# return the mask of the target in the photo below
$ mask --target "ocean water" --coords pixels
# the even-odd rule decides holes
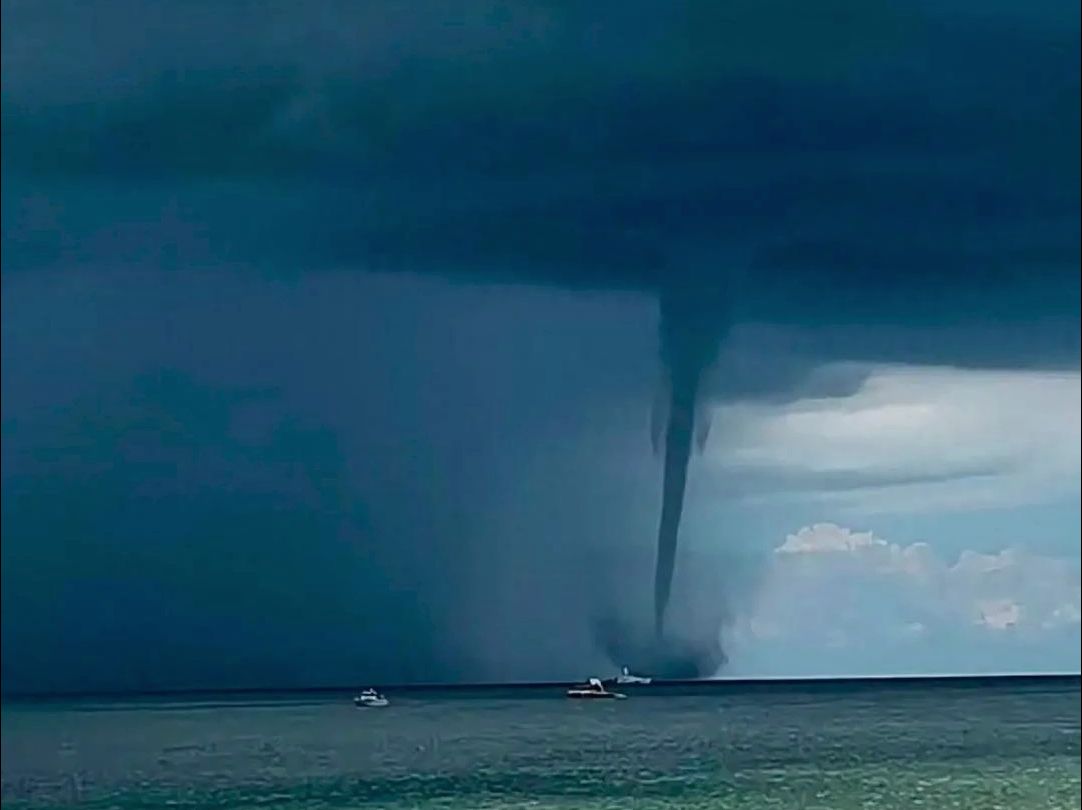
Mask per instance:
[[[6,702],[2,711],[2,807],[175,808],[672,808],[1005,808],[1080,808],[1079,683],[1070,679],[1048,682],[727,686],[658,689],[620,702],[580,702],[563,699],[562,690],[389,693],[391,708],[355,710],[346,695],[290,695],[244,699]]]

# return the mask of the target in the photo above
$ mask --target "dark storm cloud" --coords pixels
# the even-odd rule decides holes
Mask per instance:
[[[981,305],[988,282],[1017,287],[1021,266],[1068,291],[1078,257],[1078,11],[1050,2],[1022,10],[953,5],[741,3],[579,7],[569,3],[432,5],[406,12],[393,4],[323,5],[317,10],[278,4],[245,5],[11,4],[5,7],[4,165],[15,197],[59,183],[94,184],[122,197],[138,189],[171,205],[180,219],[240,260],[251,250],[273,255],[279,237],[291,257],[365,267],[378,263],[535,282],[654,290],[668,283],[728,284],[756,316],[787,312],[805,277],[846,280],[863,306],[889,307],[882,298],[952,277],[973,277],[960,293]],[[97,229],[84,213],[72,230]],[[26,231],[8,222],[6,238]]]
[[[4,271],[56,263],[131,266],[253,265],[277,273],[324,267],[422,271],[472,279],[649,292],[691,286],[724,303],[727,320],[944,325],[1001,321],[1001,363],[1077,364],[1079,282],[1079,33],[1077,9],[1049,2],[1018,8],[969,4],[779,3],[618,4],[607,9],[559,3],[442,5],[324,4],[315,10],[288,4],[6,4],[4,10]],[[942,344],[924,358],[965,364],[967,351]]]

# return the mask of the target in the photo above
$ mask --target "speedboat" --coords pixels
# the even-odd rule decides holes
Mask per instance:
[[[625,699],[626,695],[620,693],[607,690],[599,678],[590,678],[586,684],[577,685],[572,687],[567,690],[566,694],[568,698],[583,699]]]
[[[385,707],[389,705],[388,699],[374,689],[366,689],[358,696],[354,697],[353,701],[355,706],[359,708],[376,708]]]
[[[620,685],[649,685],[652,681],[651,677],[640,676],[631,674],[627,666],[622,667],[621,674],[617,676],[616,683]]]

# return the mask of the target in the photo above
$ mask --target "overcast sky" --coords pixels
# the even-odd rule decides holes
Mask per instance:
[[[722,336],[707,385],[711,436],[692,466],[674,599],[677,623],[720,629],[733,675],[1079,669],[1079,8],[1062,3],[807,4],[739,3],[504,4],[5,2],[2,33],[2,380],[3,688],[94,689],[576,677],[611,666],[595,643],[596,622],[648,613],[661,473],[650,443],[650,409],[664,378],[658,350],[659,299],[694,328]]]

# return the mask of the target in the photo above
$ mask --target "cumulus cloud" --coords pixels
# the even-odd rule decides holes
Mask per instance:
[[[1077,670],[1079,665],[1080,560],[1040,555],[1012,547],[993,554],[967,550],[951,561],[926,542],[898,545],[867,531],[855,531],[829,522],[802,527],[776,548],[758,596],[732,629],[733,667],[755,674],[795,674],[806,674],[1034,670]]]
[[[860,513],[971,508],[1040,502],[1078,495],[1080,462],[1080,377],[1078,372],[996,371],[914,366],[887,365],[867,367],[864,380],[849,396],[809,397],[786,403],[737,402],[716,410],[717,437],[707,457],[708,471],[719,491],[734,492],[746,499],[796,498],[829,500],[839,509]]]

